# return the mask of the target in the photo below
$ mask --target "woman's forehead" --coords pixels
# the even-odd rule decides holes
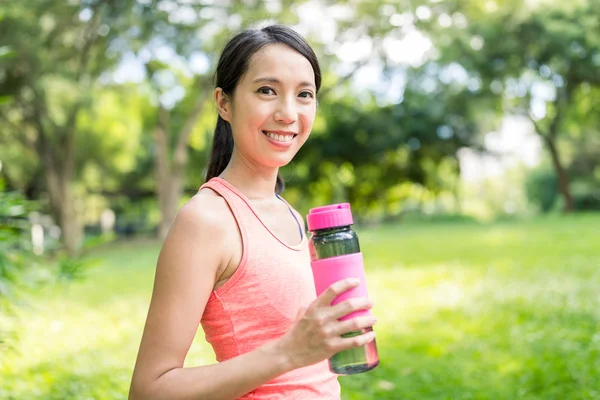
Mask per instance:
[[[314,85],[315,83],[314,71],[309,61],[300,53],[286,45],[277,43],[266,46],[253,55],[250,61],[245,80],[250,83],[261,78],[273,78],[284,83],[298,83],[307,82]]]

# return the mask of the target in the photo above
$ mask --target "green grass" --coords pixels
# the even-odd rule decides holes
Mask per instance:
[[[379,319],[376,329],[381,362],[379,367],[368,373],[341,378],[344,399],[600,399],[600,215],[587,214],[564,218],[554,217],[522,222],[513,221],[489,225],[451,223],[426,223],[389,226],[376,229],[359,229],[371,295],[376,303],[374,310]],[[158,247],[156,243],[117,243],[98,250],[95,255],[102,260],[85,281],[48,288],[34,297],[21,316],[21,341],[15,354],[3,354],[0,360],[0,399],[125,399],[148,305]],[[200,331],[185,363],[191,365],[214,362],[214,358]]]

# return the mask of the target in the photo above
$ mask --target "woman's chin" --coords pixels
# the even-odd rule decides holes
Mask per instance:
[[[291,157],[290,159],[284,160],[279,160],[275,161],[272,163],[270,163],[270,167],[275,168],[280,168],[284,167],[289,164],[292,160]]]
[[[277,153],[275,154],[271,153],[268,158],[265,157],[263,164],[270,167],[275,168],[280,168],[285,166],[291,162],[298,150],[289,149],[289,151]]]
[[[280,155],[279,157],[275,157],[271,159],[264,163],[265,166],[271,168],[281,168],[286,166],[287,165],[292,161],[293,157]]]

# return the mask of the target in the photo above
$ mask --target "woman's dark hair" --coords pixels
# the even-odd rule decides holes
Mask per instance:
[[[267,45],[279,43],[284,44],[295,50],[306,58],[310,63],[314,72],[317,93],[321,84],[321,73],[317,58],[314,52],[303,37],[289,27],[278,25],[272,25],[259,29],[247,29],[239,33],[229,40],[222,52],[215,73],[215,85],[223,90],[224,94],[232,98],[239,82],[248,69],[250,60],[252,56]],[[206,176],[207,181],[219,175],[225,169],[231,158],[233,150],[233,138],[230,124],[219,115],[214,133],[213,143]],[[278,173],[275,192],[279,194],[283,191],[284,182]]]

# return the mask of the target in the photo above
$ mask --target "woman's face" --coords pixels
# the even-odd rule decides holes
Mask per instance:
[[[245,159],[259,167],[275,168],[288,164],[307,139],[311,131],[316,112],[316,90],[313,68],[307,59],[299,53],[284,44],[273,44],[267,46],[252,56],[248,70],[239,82],[231,99],[224,99],[217,88],[216,97],[221,116],[231,124],[235,146],[235,151]]]

